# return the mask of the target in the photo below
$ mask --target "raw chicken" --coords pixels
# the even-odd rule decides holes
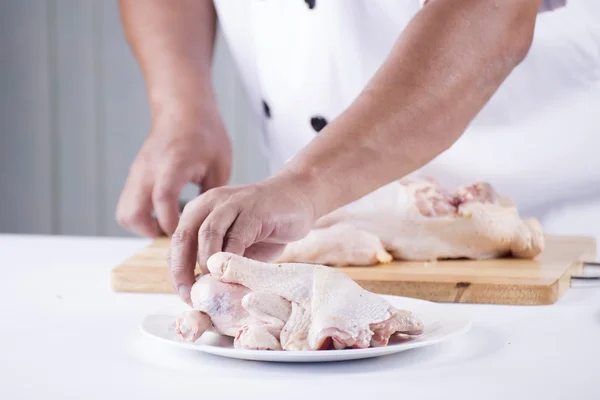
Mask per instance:
[[[226,336],[235,337],[234,344],[236,348],[271,350],[281,350],[279,339],[280,333],[285,321],[289,318],[291,311],[291,306],[290,302],[277,295],[264,292],[253,292],[248,288],[238,284],[223,283],[211,275],[203,275],[194,284],[191,291],[193,310],[184,312],[181,317],[176,320],[176,332],[186,340],[192,342],[196,341],[205,331],[213,331]]]
[[[373,265],[383,257],[381,246],[397,260],[428,260],[462,258],[478,259],[508,256],[523,258],[533,258],[541,252],[544,246],[544,237],[541,225],[534,219],[521,219],[516,208],[510,199],[498,196],[489,184],[481,182],[461,187],[453,194],[445,190],[431,179],[395,182],[385,189],[386,196],[375,196],[360,207],[339,209],[317,221],[315,229],[307,237],[287,245],[281,258],[286,261],[311,262],[316,259],[322,264],[338,266],[347,265]],[[367,233],[374,235],[380,242],[369,236],[369,240],[360,239]]]
[[[365,290],[339,270],[319,265],[293,263],[287,264],[272,264],[259,262],[228,253],[217,253],[207,261],[211,275],[202,276],[192,287],[193,310],[185,312],[176,322],[177,333],[189,341],[194,341],[208,329],[234,338],[234,347],[246,349],[291,350],[314,350],[356,348],[387,345],[392,335],[408,338],[423,334],[423,324],[417,317],[408,311],[396,309],[380,296]]]
[[[340,223],[325,228],[312,230],[305,238],[291,245],[286,246],[282,255],[278,258],[278,262],[300,262],[334,266],[357,265],[373,265],[392,261],[392,257],[385,249],[379,238],[373,234],[360,229],[349,223]]]

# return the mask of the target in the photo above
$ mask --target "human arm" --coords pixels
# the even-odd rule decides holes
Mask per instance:
[[[189,182],[201,185],[203,190],[226,184],[229,178],[231,165],[231,146],[218,112],[211,81],[211,68],[216,26],[216,14],[212,1],[180,0],[176,2],[168,0],[120,0],[119,5],[126,37],[139,64],[144,78],[152,117],[151,131],[133,163],[117,208],[117,219],[121,225],[143,236],[157,236],[162,233],[173,234],[179,219],[178,197],[184,185]],[[156,219],[152,218],[152,211],[156,212]]]
[[[288,242],[303,237],[317,218],[421,167],[454,143],[512,70],[525,56],[530,46],[540,0],[435,0],[416,15],[399,37],[389,56],[352,105],[320,132],[316,138],[274,176],[256,185],[218,189],[196,199],[185,210],[172,242],[170,265],[172,279],[184,301],[189,286],[193,283],[193,264],[197,256],[202,268],[208,257],[221,249],[261,260],[272,258]]]
[[[276,180],[298,180],[306,195],[315,201],[315,216],[320,216],[359,198],[384,185],[419,169],[453,144],[513,69],[526,56],[531,43],[540,0],[510,0],[499,2],[491,0],[430,0],[408,25],[398,39],[389,56],[353,104],[331,123],[278,174]]]

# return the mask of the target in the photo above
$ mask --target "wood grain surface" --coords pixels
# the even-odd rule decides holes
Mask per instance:
[[[438,302],[528,305],[545,305],[554,303],[570,288],[570,275],[580,272],[582,261],[595,260],[596,244],[595,238],[547,236],[545,251],[533,260],[526,260],[509,258],[482,260],[448,260],[433,262],[393,262],[389,264],[366,267],[349,267],[339,268],[366,289],[376,293],[411,297]],[[112,271],[111,278],[112,289],[117,292],[174,293],[170,282],[166,262],[169,240],[161,238],[123,262]]]

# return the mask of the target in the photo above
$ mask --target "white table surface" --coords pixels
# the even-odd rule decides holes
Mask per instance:
[[[0,235],[0,390],[0,400],[41,398],[74,399],[232,398],[243,399],[414,399],[600,399],[600,287],[571,289],[556,305],[535,307],[467,305],[439,305],[461,311],[470,317],[474,325],[470,333],[445,343],[384,358],[341,363],[304,365],[274,364],[232,360],[173,348],[141,335],[137,324],[146,314],[179,303],[173,295],[117,294],[109,290],[109,271],[122,260],[147,244],[147,240]]]

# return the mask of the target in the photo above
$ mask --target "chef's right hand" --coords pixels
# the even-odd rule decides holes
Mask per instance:
[[[227,184],[231,171],[232,150],[230,142],[215,105],[202,111],[184,112],[181,108],[175,112],[162,111],[153,120],[153,125],[150,133],[131,166],[129,174],[118,203],[116,217],[119,224],[125,228],[141,236],[154,237],[173,234],[179,221],[179,196],[184,186],[188,183],[199,184],[203,192],[213,188]]]
[[[309,188],[314,184],[289,173],[280,173],[264,181],[247,185],[227,186],[212,190],[197,197],[186,205],[179,224],[170,244],[168,263],[172,283],[176,291],[184,302],[190,303],[190,290],[195,281],[194,270],[197,262],[204,273],[208,272],[206,267],[207,261],[213,254],[222,251],[261,261],[270,261],[279,255],[287,243],[304,238],[314,223],[319,208]]]

